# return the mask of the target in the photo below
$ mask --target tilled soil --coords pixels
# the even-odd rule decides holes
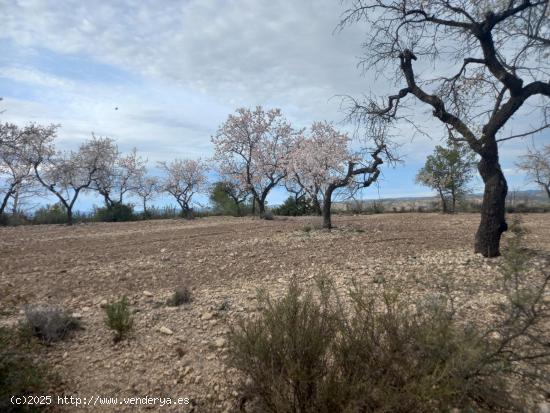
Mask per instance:
[[[41,354],[63,381],[64,394],[94,400],[97,406],[84,409],[103,411],[225,411],[235,405],[238,395],[235,390],[238,374],[224,364],[227,352],[225,337],[232,322],[257,312],[256,292],[261,287],[276,296],[282,293],[293,275],[304,285],[312,284],[316,275],[331,275],[338,287],[345,289],[354,278],[374,289],[387,282],[399,286],[412,300],[428,293],[444,278],[461,287],[456,299],[465,318],[491,319],[491,310],[501,299],[491,288],[498,276],[499,259],[486,260],[472,252],[473,236],[480,217],[476,214],[441,215],[408,213],[334,217],[336,228],[330,232],[313,228],[321,222],[317,217],[290,218],[267,221],[250,218],[207,218],[190,221],[176,220],[60,226],[30,226],[0,229],[0,324],[13,324],[20,321],[24,304],[46,303],[62,307],[80,317],[85,328],[67,340],[42,347]],[[129,338],[115,344],[104,322],[104,303],[127,295],[135,314],[134,329]],[[545,254],[550,252],[550,215],[530,214],[522,216],[528,248]],[[191,398],[192,406],[130,406],[122,404],[99,407],[97,397],[154,397]],[[166,306],[166,300],[179,285],[192,290],[193,302],[179,307]],[[61,411],[75,411],[75,406],[58,407]]]

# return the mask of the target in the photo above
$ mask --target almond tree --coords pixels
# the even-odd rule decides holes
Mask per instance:
[[[0,201],[0,220],[4,214],[9,201],[12,199],[14,204],[12,210],[16,211],[18,202],[23,192],[29,189],[33,184],[33,167],[31,153],[35,145],[40,139],[49,142],[53,139],[56,133],[57,126],[53,125],[46,127],[32,124],[23,128],[19,128],[16,124],[7,124],[0,125],[0,192],[1,196]]]
[[[33,168],[36,179],[49,191],[56,196],[67,212],[67,225],[73,225],[73,208],[78,197],[84,190],[88,190],[96,178],[107,171],[111,165],[113,152],[113,145],[111,140],[107,138],[98,138],[92,135],[92,138],[81,145],[77,151],[67,151],[63,152],[55,151],[52,145],[41,145],[44,150],[35,152]]]
[[[145,160],[137,154],[137,149],[135,148],[127,155],[121,156],[116,145],[113,140],[109,139],[111,146],[110,150],[111,162],[110,166],[99,174],[94,180],[93,188],[104,198],[105,206],[110,209],[117,204],[122,204],[124,196],[129,192],[132,192],[145,172]]]
[[[260,215],[264,217],[266,199],[271,190],[281,182],[286,175],[286,169],[288,157],[293,140],[298,134],[284,117],[279,109],[264,110],[260,105],[254,111],[244,108],[237,109],[235,114],[229,116],[226,122],[222,124],[212,141],[215,147],[214,161],[218,163],[218,168],[222,174],[231,177],[231,181],[235,183],[242,191],[252,193],[253,201],[258,203]]]
[[[543,188],[549,198],[550,198],[550,143],[539,150],[535,148],[529,149],[526,155],[521,156],[521,160],[518,164],[518,167],[527,173],[528,177],[534,182]]]
[[[182,215],[186,217],[191,218],[192,209],[191,204],[193,196],[198,192],[205,191],[207,184],[207,178],[206,176],[207,168],[205,164],[199,160],[181,159],[176,159],[170,162],[160,162],[159,167],[164,171],[165,175],[160,184],[161,190],[167,192],[175,198],[181,209]]]
[[[308,134],[300,137],[293,148],[289,167],[290,175],[295,182],[313,199],[320,199],[322,204],[323,227],[328,229],[332,228],[331,213],[332,199],[340,194],[336,192],[344,188],[347,193],[354,193],[361,189],[369,186],[377,180],[384,157],[390,161],[395,161],[388,148],[385,128],[383,124],[372,124],[366,137],[360,144],[358,149],[353,150],[351,146],[352,141],[347,135],[336,130],[329,122],[315,122],[311,127]]]
[[[387,119],[405,119],[412,122],[414,112],[406,109],[407,103],[423,104],[432,109],[432,115],[444,125],[457,142],[465,142],[481,157],[478,168],[485,185],[481,214],[481,221],[475,237],[475,251],[486,257],[498,256],[501,234],[508,229],[505,217],[505,198],[507,194],[507,184],[499,162],[499,143],[511,139],[531,135],[549,126],[550,68],[549,49],[550,45],[549,0],[350,0],[350,7],[345,13],[341,25],[363,21],[367,23],[364,65],[384,76],[392,76],[393,83],[402,84],[401,88],[384,99],[368,98],[363,102],[352,101],[351,111],[360,118],[364,115],[377,115]],[[506,126],[528,100],[538,105],[540,125],[514,134]],[[396,60],[400,63],[393,77],[388,68],[394,65]]]
[[[144,168],[143,173],[138,176],[132,191],[135,195],[141,199],[143,208],[143,214],[145,219],[148,213],[147,208],[147,202],[151,200],[159,191],[160,187],[160,183],[158,178],[153,176],[147,176]]]

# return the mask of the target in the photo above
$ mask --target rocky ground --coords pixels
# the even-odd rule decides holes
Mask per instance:
[[[234,389],[238,374],[224,365],[227,351],[226,335],[230,325],[240,318],[252,315],[257,311],[256,291],[262,287],[276,296],[283,292],[293,275],[304,284],[312,284],[316,275],[328,274],[342,290],[355,278],[374,289],[385,283],[397,284],[412,298],[428,293],[444,279],[460,286],[457,300],[461,311],[468,317],[491,318],[491,307],[497,305],[500,297],[494,295],[491,285],[497,279],[499,259],[487,260],[472,253],[473,237],[479,218],[476,214],[441,215],[408,213],[361,216],[339,216],[335,218],[336,229],[330,232],[309,228],[320,224],[317,217],[292,218],[267,221],[249,218],[205,218],[192,221],[170,220],[142,222],[0,228],[0,324],[18,323],[24,304],[47,303],[67,309],[81,319],[85,329],[67,340],[42,347],[41,353],[63,380],[64,394],[82,397],[189,397],[193,402],[195,411],[226,411],[234,405],[237,395]],[[115,344],[104,322],[104,303],[127,295],[135,314],[135,325],[129,339]],[[528,231],[527,244],[532,250],[550,253],[550,214],[530,214],[521,217]],[[99,411],[192,411],[192,406],[141,407],[120,405],[92,408]],[[192,303],[177,307],[166,306],[166,300],[178,286],[187,286],[193,293]],[[65,407],[61,411],[73,411],[75,407]]]

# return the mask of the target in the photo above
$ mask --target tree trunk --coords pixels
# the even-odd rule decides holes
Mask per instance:
[[[260,217],[264,217],[265,211],[265,199],[258,199],[258,203],[259,213]]]
[[[475,237],[475,252],[480,253],[485,257],[495,257],[499,255],[499,246],[502,233],[508,229],[505,219],[505,201],[507,193],[507,184],[498,161],[498,155],[482,157],[478,165],[478,169],[485,184],[483,199],[481,210],[481,221]]]
[[[331,213],[332,193],[334,189],[329,186],[329,187],[325,193],[322,212],[323,218],[323,228],[331,230],[332,226],[331,217]]]
[[[547,195],[549,199],[550,197],[550,183],[549,185],[545,185],[544,187]]]
[[[447,207],[444,195],[441,189],[438,189],[439,194],[441,199],[442,208],[442,212],[445,213],[447,213]]]
[[[72,224],[73,226],[73,219],[72,208],[66,208],[67,212],[67,225],[71,226]]]
[[[146,201],[144,198],[143,203],[143,218],[146,219],[147,219],[147,214]]]
[[[0,205],[0,215],[2,215],[3,214],[8,202],[9,198],[11,194],[11,193],[9,190],[4,197],[4,198],[1,204]]]

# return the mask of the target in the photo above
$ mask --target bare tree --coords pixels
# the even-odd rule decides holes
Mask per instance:
[[[148,213],[147,208],[147,202],[149,201],[158,193],[160,184],[159,179],[153,176],[147,176],[145,170],[143,170],[143,173],[138,176],[136,181],[136,185],[133,187],[132,192],[141,199],[143,208],[143,213],[145,219]]]
[[[444,124],[457,141],[466,142],[481,158],[478,168],[485,185],[480,224],[475,237],[475,251],[487,257],[498,256],[501,233],[506,231],[505,208],[507,185],[499,163],[499,143],[510,139],[532,135],[549,126],[548,98],[550,94],[548,49],[550,45],[550,27],[548,15],[549,0],[481,0],[477,1],[457,0],[350,0],[351,5],[344,15],[340,26],[365,20],[369,26],[364,47],[366,55],[364,63],[380,74],[388,75],[388,67],[396,59],[400,64],[394,76],[395,83],[405,83],[401,90],[385,99],[368,98],[363,102],[352,100],[351,110],[357,117],[376,115],[389,119],[413,119],[405,110],[408,98],[412,97],[434,109],[432,115]],[[525,103],[537,99],[541,115],[539,125],[520,133],[507,132],[505,126]],[[433,65],[428,71],[416,70],[412,63],[418,60]],[[434,68],[440,72],[438,76],[434,74]],[[454,64],[456,69],[448,69]]]
[[[57,126],[53,125],[45,127],[34,124],[21,128],[13,124],[2,124],[0,128],[0,193],[2,194],[0,200],[0,218],[4,215],[10,199],[12,200],[12,211],[17,212],[18,202],[23,193],[33,186],[33,171],[32,154],[39,141],[50,142],[55,137]]]
[[[517,165],[519,168],[526,172],[529,178],[534,182],[543,188],[549,198],[550,198],[550,143],[539,150],[535,148],[529,149],[527,154],[522,156],[520,161]]]
[[[264,216],[266,199],[270,191],[281,182],[286,175],[286,165],[288,161],[288,155],[294,138],[298,134],[285,119],[279,109],[264,110],[260,105],[253,111],[245,108],[237,109],[236,114],[229,116],[227,121],[220,127],[216,135],[212,140],[215,146],[215,152],[214,161],[218,162],[218,167],[223,175],[230,176],[232,181],[244,191],[252,194],[254,201],[258,203],[260,215]]]
[[[360,142],[359,149],[351,150],[351,139],[346,135],[336,130],[329,122],[315,122],[310,129],[308,136],[302,136],[296,143],[291,153],[291,159],[289,167],[290,175],[295,181],[312,199],[320,197],[322,201],[323,227],[328,229],[332,228],[331,213],[332,204],[336,191],[343,189],[348,193],[355,194],[360,188],[366,188],[376,181],[380,173],[380,166],[384,163],[383,156],[390,161],[395,160],[388,148],[387,137],[384,120],[371,123],[365,139]]]
[[[94,136],[89,140],[83,143],[77,151],[63,152],[56,152],[51,144],[40,145],[43,150],[35,153],[33,167],[36,178],[46,189],[56,196],[67,212],[67,225],[73,225],[73,208],[78,197],[81,192],[90,188],[95,179],[109,169],[112,158],[112,141],[107,138],[98,138]]]
[[[191,206],[192,198],[196,193],[204,190],[207,184],[206,169],[206,165],[201,161],[186,159],[176,159],[171,162],[160,162],[159,165],[166,175],[160,184],[163,191],[167,192],[175,198],[181,209],[182,215],[191,218],[192,209]]]

